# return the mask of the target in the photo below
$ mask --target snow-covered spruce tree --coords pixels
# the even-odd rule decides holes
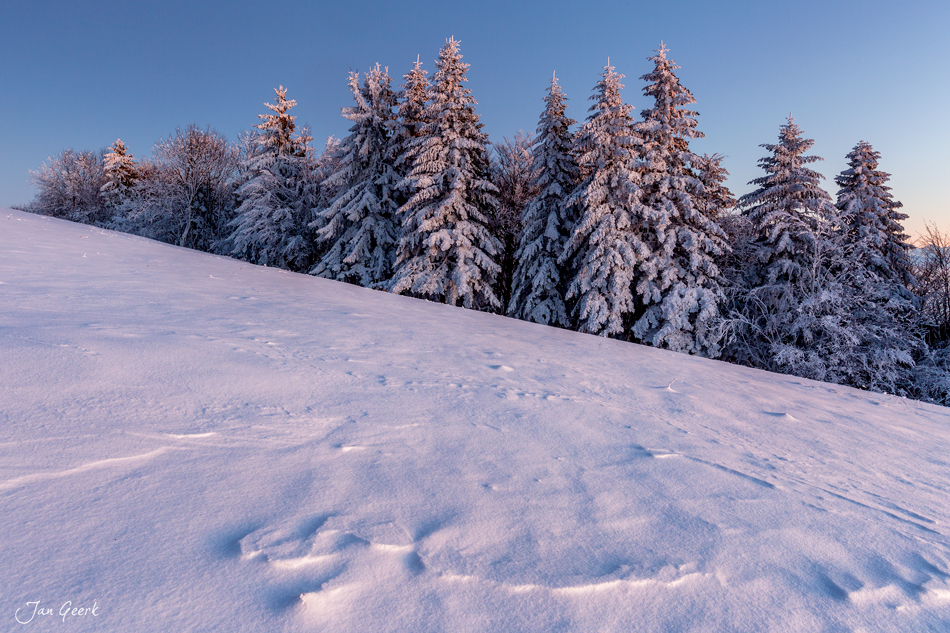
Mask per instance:
[[[769,175],[752,181],[760,189],[740,199],[740,204],[756,230],[755,261],[749,264],[744,289],[737,283],[731,315],[732,337],[727,355],[737,361],[770,370],[879,391],[906,393],[913,366],[913,357],[907,347],[893,345],[901,335],[901,324],[887,317],[876,298],[876,275],[871,274],[856,255],[855,244],[849,237],[847,217],[831,204],[830,197],[819,185],[820,175],[805,166],[821,158],[803,155],[814,143],[802,138],[800,128],[790,119],[781,129],[779,144],[764,146],[773,154],[759,161]]]
[[[314,168],[313,179],[317,186],[317,202],[315,207],[316,211],[322,210],[328,207],[339,193],[329,182],[330,177],[339,169],[341,157],[341,140],[332,135],[327,138],[321,155],[316,159]],[[317,212],[314,227],[319,228],[323,226],[318,222],[321,216]]]
[[[635,169],[640,141],[634,129],[630,106],[624,103],[620,94],[622,77],[607,63],[590,99],[594,101],[588,119],[578,134],[575,145],[579,166],[585,177],[564,204],[568,207],[576,206],[578,218],[558,263],[572,270],[566,298],[573,306],[572,320],[579,331],[604,336],[627,338],[632,325],[635,307],[633,289],[637,265],[649,258],[650,252],[639,236],[642,213],[639,200],[639,176]]]
[[[391,137],[395,119],[396,96],[390,87],[391,81],[387,71],[377,66],[366,73],[361,88],[358,73],[350,72],[349,83],[356,105],[343,109],[343,116],[353,122],[349,136],[341,142],[339,168],[326,182],[340,191],[329,207],[322,211],[323,227],[317,232],[318,240],[327,245],[327,249],[311,273],[319,276],[373,288],[382,288],[391,276],[395,253],[397,230],[394,217],[398,207],[394,198],[395,187],[399,179],[394,171]]]
[[[123,210],[113,215],[109,228],[173,244],[177,242],[180,232],[180,214],[177,209],[181,203],[171,170],[166,168],[165,164],[158,161],[145,158],[137,164],[137,178],[131,195]]]
[[[750,181],[759,188],[741,197],[739,201],[742,211],[754,224],[759,237],[758,267],[756,271],[764,283],[770,284],[796,278],[811,262],[816,229],[821,222],[834,215],[830,196],[819,184],[823,176],[806,166],[823,158],[803,155],[815,144],[813,140],[803,138],[799,127],[790,116],[787,123],[781,126],[778,144],[766,144],[760,145],[772,154],[759,160],[759,165],[768,174]]]
[[[767,174],[750,182],[759,188],[739,198],[740,211],[750,222],[754,237],[751,253],[752,261],[745,262],[742,278],[734,280],[730,320],[732,340],[727,355],[738,362],[756,367],[782,371],[774,359],[780,348],[796,343],[791,326],[803,299],[799,290],[800,282],[812,287],[817,278],[809,274],[817,262],[815,255],[823,250],[816,241],[818,228],[835,215],[829,195],[819,185],[822,175],[806,166],[822,159],[817,156],[806,156],[805,152],[813,146],[814,141],[802,138],[801,131],[790,116],[788,122],[780,128],[779,143],[761,145],[771,154],[759,160],[759,165]]]
[[[863,343],[869,356],[882,359],[871,364],[866,375],[857,376],[858,384],[867,384],[876,390],[903,391],[910,388],[910,369],[906,363],[897,363],[893,370],[891,357],[911,355],[922,360],[927,354],[922,332],[918,302],[909,287],[915,284],[909,253],[911,247],[900,223],[908,217],[897,210],[903,205],[893,198],[887,183],[890,175],[877,169],[880,156],[868,142],[860,141],[848,155],[848,168],[834,179],[840,187],[836,204],[843,222],[851,263],[861,268],[862,295],[858,317],[863,319],[870,335]],[[903,380],[890,380],[880,385],[880,374],[893,374],[895,370],[905,369]]]
[[[138,174],[137,167],[133,155],[128,153],[126,146],[121,139],[117,139],[104,156],[104,172],[105,182],[100,189],[100,194],[106,204],[113,213],[120,213],[131,197]]]
[[[837,208],[844,214],[849,230],[849,239],[855,246],[855,253],[870,270],[882,278],[899,283],[905,289],[915,283],[908,251],[912,249],[901,223],[909,217],[899,211],[903,204],[894,199],[887,184],[890,174],[877,170],[880,155],[868,142],[860,141],[847,156],[848,168],[836,177],[835,181],[841,188],[837,195]]]
[[[677,351],[716,357],[719,351],[715,325],[723,298],[721,274],[716,261],[728,247],[725,234],[714,218],[705,212],[710,205],[703,183],[691,171],[691,166],[705,164],[689,151],[689,139],[704,137],[697,129],[696,113],[686,107],[696,102],[690,92],[682,86],[674,73],[678,66],[666,56],[667,50],[662,44],[650,59],[654,64],[654,70],[640,78],[647,82],[643,94],[654,99],[654,107],[642,111],[643,121],[636,126],[641,135],[640,192],[644,217],[640,235],[649,250],[649,257],[639,263],[635,284],[639,303],[633,334],[636,340]]]
[[[229,238],[232,254],[255,263],[298,271],[306,270],[311,262],[312,253],[309,227],[312,202],[304,193],[311,160],[309,146],[310,136],[306,134],[295,134],[295,117],[288,114],[297,101],[286,99],[286,90],[282,86],[276,89],[277,103],[264,105],[274,113],[258,115],[262,122],[255,127],[260,131],[253,136],[245,161],[245,181],[236,192],[239,205],[235,217],[230,225],[233,230]]]
[[[441,49],[421,135],[413,143],[418,151],[414,158],[412,170],[406,180],[415,193],[399,211],[402,219],[395,274],[390,287],[393,292],[481,310],[497,310],[501,305],[492,289],[499,267],[494,259],[502,246],[487,228],[489,217],[497,208],[496,189],[488,179],[489,167],[487,140],[474,108],[477,103],[465,85],[468,65],[462,62],[458,42],[453,38]]]
[[[512,296],[508,310],[510,315],[523,320],[566,328],[571,326],[565,295],[571,269],[558,261],[566,246],[575,222],[575,217],[566,202],[580,179],[580,172],[573,154],[573,135],[569,129],[576,122],[566,116],[566,98],[554,76],[548,94],[544,100],[546,107],[540,118],[532,153],[534,172],[531,187],[539,192],[525,207],[522,216],[522,228],[515,257],[517,264],[513,278]]]
[[[396,194],[396,201],[401,208],[415,193],[411,187],[411,182],[406,179],[412,168],[415,156],[420,147],[414,141],[422,134],[427,121],[426,114],[431,86],[427,78],[427,71],[423,70],[418,57],[412,68],[404,77],[404,83],[396,97],[399,103],[391,141],[392,148],[393,166],[400,181]]]
[[[340,155],[340,139],[332,135],[327,138],[322,152],[312,162],[308,177],[305,183],[305,194],[309,195],[311,202],[310,222],[308,227],[313,239],[311,247],[313,252],[313,264],[321,260],[327,249],[327,245],[316,238],[317,233],[325,224],[323,213],[338,195],[339,191],[328,184],[329,178],[339,169]]]
[[[693,192],[694,204],[705,216],[718,221],[730,210],[736,206],[736,199],[725,183],[730,173],[722,165],[723,155],[717,154],[692,155],[690,166],[690,172],[696,179],[701,187],[697,187]]]

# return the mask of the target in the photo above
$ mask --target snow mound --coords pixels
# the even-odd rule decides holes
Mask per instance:
[[[35,630],[113,631],[812,631],[933,631],[950,629],[950,409],[731,365],[439,305],[220,258],[99,229],[13,211],[0,213],[0,504],[0,620],[10,629],[29,618]]]

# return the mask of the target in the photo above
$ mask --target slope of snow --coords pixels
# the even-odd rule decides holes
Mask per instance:
[[[184,250],[139,238],[6,210],[0,220],[0,629],[9,630],[140,631],[946,631],[950,624],[950,409],[749,369],[396,296]]]

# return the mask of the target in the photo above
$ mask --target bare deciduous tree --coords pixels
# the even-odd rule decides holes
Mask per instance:
[[[173,200],[172,207],[179,220],[178,244],[202,250],[209,250],[214,241],[221,237],[229,220],[233,181],[239,163],[239,152],[220,134],[210,129],[202,130],[191,124],[184,132],[179,127],[173,135],[160,141],[153,150],[154,158],[160,172],[167,179],[168,197]]]
[[[497,196],[499,203],[498,211],[491,219],[491,229],[496,238],[502,242],[503,248],[502,256],[498,259],[501,269],[498,279],[496,293],[505,309],[510,303],[512,288],[512,278],[516,264],[515,253],[522,228],[522,212],[529,201],[539,193],[539,188],[532,186],[533,166],[531,151],[532,139],[520,130],[513,140],[505,137],[501,143],[494,144],[491,168],[492,183],[500,190]]]
[[[934,223],[927,223],[923,235],[919,238],[917,255],[914,260],[917,285],[915,289],[921,300],[921,312],[927,323],[929,330],[929,343],[933,345],[950,338],[950,232],[943,232]]]

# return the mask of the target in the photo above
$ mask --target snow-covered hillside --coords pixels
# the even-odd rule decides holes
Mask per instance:
[[[254,266],[99,229],[6,210],[0,228],[0,630],[47,631],[507,631],[945,631],[950,629],[950,409],[763,372]]]

